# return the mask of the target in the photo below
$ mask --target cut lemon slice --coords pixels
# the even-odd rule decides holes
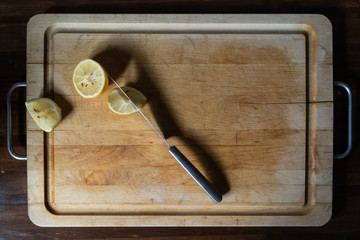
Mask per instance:
[[[59,123],[60,122],[62,117],[61,114],[61,108],[52,100],[48,98],[39,98],[35,99],[29,100],[25,102],[26,107],[31,116],[39,127],[43,130],[47,132],[51,132]]]
[[[118,114],[130,114],[136,111],[137,111],[123,93],[118,88],[114,88],[108,95],[108,100],[107,98],[108,104],[109,106],[112,111]],[[134,88],[125,86],[126,87],[122,87],[122,89],[129,97],[139,109],[146,103],[147,99],[141,92]]]
[[[95,61],[90,59],[87,59],[80,62],[76,67],[73,74],[73,83],[77,91],[82,97],[87,98],[93,98],[98,96],[102,94],[106,89],[108,85],[108,79],[107,75],[105,71],[101,65]]]

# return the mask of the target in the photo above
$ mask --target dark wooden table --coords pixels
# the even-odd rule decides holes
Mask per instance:
[[[107,0],[102,1],[92,0],[33,1],[21,0],[0,0],[0,126],[0,239],[101,239],[105,238],[118,239],[138,238],[143,239],[287,239],[360,239],[360,149],[358,145],[359,135],[359,128],[355,125],[359,122],[358,97],[360,82],[360,1],[356,0],[343,1],[339,0],[313,0],[309,1],[289,0],[280,1],[252,0],[239,1],[219,0],[190,1],[186,0],[155,0],[151,1],[139,0],[135,1]],[[350,156],[345,159],[334,161],[334,174],[333,217],[325,226],[308,228],[255,228],[233,227],[209,228],[128,228],[41,228],[33,225],[27,216],[27,199],[26,162],[13,159],[6,150],[6,94],[9,87],[14,83],[26,80],[26,25],[31,16],[40,13],[318,13],[323,14],[329,18],[333,25],[334,41],[334,80],[348,83],[353,90],[354,104],[354,135],[353,150]],[[14,143],[16,151],[22,154],[26,153],[25,145],[24,108],[25,90],[19,90],[14,95]],[[335,117],[335,126],[344,122]],[[336,139],[335,144],[340,146],[343,140]]]

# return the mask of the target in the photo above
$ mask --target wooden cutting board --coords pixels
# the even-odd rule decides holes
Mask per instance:
[[[46,96],[55,100],[63,110],[63,120],[52,133],[43,133],[28,115],[27,120],[28,189],[29,218],[39,226],[293,226],[312,226],[325,224],[332,215],[332,107],[332,31],[330,21],[321,15],[132,15],[113,14],[99,15],[49,14],[34,16],[28,24],[27,47],[27,99]],[[188,158],[223,194],[222,203],[214,203],[171,156],[167,147],[138,113],[126,116],[115,115],[107,106],[107,94],[116,86],[111,83],[104,95],[94,99],[83,99],[72,86],[72,74],[76,65],[85,58],[96,59],[121,86],[133,86],[145,94],[149,100],[142,110],[172,145],[176,145]]]

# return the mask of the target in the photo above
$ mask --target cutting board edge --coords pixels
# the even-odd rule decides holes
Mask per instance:
[[[30,219],[35,225],[44,227],[126,227],[166,226],[167,227],[197,227],[204,226],[231,227],[270,226],[274,227],[285,226],[301,227],[312,226],[322,226],[328,223],[332,215],[332,203],[317,204],[312,211],[305,215],[295,216],[288,215],[264,216],[259,215],[245,216],[241,215],[237,216],[233,216],[213,215],[209,216],[199,215],[178,215],[174,216],[162,215],[146,215],[141,216],[137,215],[127,216],[110,215],[106,216],[76,215],[66,215],[59,216],[49,212],[45,205],[40,203],[36,204],[29,204],[29,209],[28,214]],[[277,221],[273,221],[275,216]]]

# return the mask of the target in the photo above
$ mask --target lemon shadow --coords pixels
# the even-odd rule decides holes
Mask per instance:
[[[61,109],[61,112],[62,120],[66,118],[73,110],[73,106],[71,105],[71,101],[66,99],[66,97],[65,97],[54,90],[53,94],[54,98],[54,100],[58,105]]]
[[[101,64],[109,76],[110,75],[115,81],[125,70],[128,65],[131,58],[131,55],[129,51],[123,50],[122,49],[113,47],[109,47],[104,51],[97,54],[91,57],[94,60]],[[109,79],[109,87],[110,87],[115,84]]]

